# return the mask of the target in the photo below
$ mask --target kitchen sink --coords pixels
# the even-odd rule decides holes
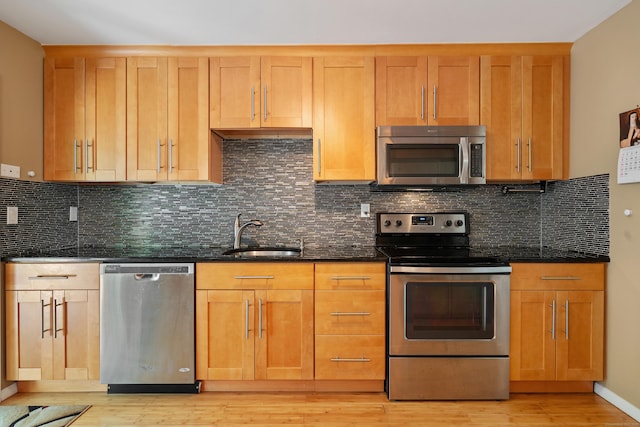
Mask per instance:
[[[237,257],[253,258],[254,257],[295,257],[300,256],[301,252],[300,248],[290,247],[252,247],[248,248],[243,248],[231,249],[224,252],[223,255],[231,255]]]

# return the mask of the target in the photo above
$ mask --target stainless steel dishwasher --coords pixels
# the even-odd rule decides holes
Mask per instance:
[[[108,385],[108,393],[180,392],[199,393],[199,382],[195,382],[195,294],[194,263],[132,263],[126,264],[102,264],[100,270],[100,382]]]

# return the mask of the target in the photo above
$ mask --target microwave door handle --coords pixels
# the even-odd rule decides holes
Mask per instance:
[[[459,154],[462,159],[460,163],[460,171],[459,169],[460,183],[463,184],[467,184],[469,175],[469,147],[468,138],[464,137],[461,137],[459,146],[460,154]]]

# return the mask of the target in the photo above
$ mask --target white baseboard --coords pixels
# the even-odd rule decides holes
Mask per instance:
[[[18,393],[17,383],[12,383],[11,385],[1,390],[0,391],[0,401],[3,401],[12,396]]]
[[[621,410],[631,417],[640,422],[640,408],[633,405],[619,396],[615,393],[603,386],[596,382],[594,386],[594,392]]]

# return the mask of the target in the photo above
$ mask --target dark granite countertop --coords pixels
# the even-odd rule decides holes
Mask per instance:
[[[339,261],[385,261],[384,257],[373,247],[356,247],[352,246],[342,247],[327,247],[321,248],[305,247],[300,256],[260,257],[244,258],[231,255],[222,255],[229,247],[202,246],[184,247],[91,247],[69,248],[25,251],[3,257],[3,261],[8,262],[132,262],[210,262],[232,261],[253,262],[277,261],[300,262]]]
[[[474,254],[481,254],[485,256],[493,256],[508,260],[510,262],[525,262],[564,263],[589,263],[610,262],[609,256],[547,247],[523,247],[501,246],[502,247],[482,248],[472,248]]]
[[[6,262],[160,262],[220,262],[224,261],[263,262],[268,261],[305,262],[339,261],[349,262],[376,261],[386,261],[384,257],[373,247],[335,246],[318,248],[314,247],[306,247],[301,256],[241,258],[223,254],[228,248],[209,246],[177,247],[92,247],[68,248],[26,251],[5,256],[1,259]],[[483,257],[494,256],[509,262],[546,262],[593,263],[610,261],[609,256],[543,247],[473,247],[470,255]]]

